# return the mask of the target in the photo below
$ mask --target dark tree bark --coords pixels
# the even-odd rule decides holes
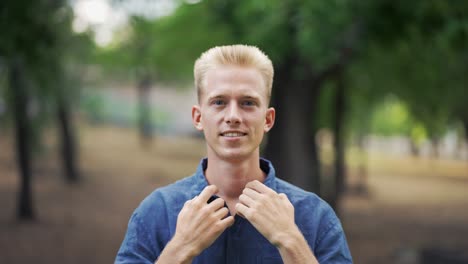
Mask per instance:
[[[361,153],[361,158],[358,165],[357,171],[358,181],[356,184],[355,188],[357,194],[362,196],[366,196],[369,194],[368,181],[368,160],[367,151],[365,145],[366,130],[362,128],[358,131],[357,140],[357,145]]]
[[[31,220],[35,219],[35,213],[33,207],[33,201],[31,183],[32,174],[31,167],[31,146],[30,141],[31,137],[30,132],[31,130],[28,118],[27,110],[28,104],[27,90],[24,70],[23,65],[19,59],[14,59],[10,62],[9,85],[11,92],[14,115],[14,119],[16,147],[17,164],[21,179],[18,195],[18,200],[17,217],[21,220]]]
[[[420,155],[420,150],[419,146],[415,140],[411,138],[409,140],[410,150],[412,155],[416,157]]]
[[[467,147],[468,149],[468,113],[467,113],[463,116],[462,116],[461,120],[464,131],[464,134],[465,138],[460,141],[462,141],[461,145],[463,145]]]
[[[274,88],[272,100],[272,104],[276,109],[276,120],[274,128],[269,132],[267,144],[265,148],[264,156],[272,161],[279,177],[296,185],[306,190],[320,194],[320,174],[317,148],[314,135],[315,135],[313,126],[315,109],[314,108],[317,102],[319,86],[304,78],[298,78],[293,70],[298,68],[296,64],[298,60],[292,56],[284,65],[277,67],[275,75]]]
[[[267,144],[265,148],[265,156],[273,162],[280,177],[306,190],[321,194],[321,181],[320,162],[317,144],[315,139],[316,131],[316,118],[317,108],[324,81],[332,76],[336,76],[338,71],[346,64],[349,56],[349,49],[344,49],[339,60],[322,71],[317,73],[308,63],[302,62],[299,55],[291,52],[290,57],[283,64],[276,67],[272,103],[276,110],[276,122],[274,128],[269,132]]]
[[[464,129],[464,133],[466,142],[468,143],[468,116],[462,120],[462,124]]]
[[[437,137],[432,137],[430,141],[431,141],[432,153],[432,157],[436,159],[440,157],[439,149],[440,139]]]
[[[64,96],[60,91],[59,93],[57,103],[57,119],[60,133],[61,141],[61,151],[63,162],[63,169],[66,181],[69,183],[75,183],[79,181],[79,172],[77,167],[76,156],[76,150],[75,139],[73,133],[73,129],[71,117],[69,110],[69,104],[67,104]]]
[[[150,99],[151,79],[149,75],[147,75],[141,79],[137,87],[138,97],[138,123],[140,138],[140,140],[142,147],[147,148],[151,146],[153,137],[153,134],[151,122],[151,106]]]
[[[345,189],[346,169],[345,166],[345,154],[344,133],[343,128],[345,117],[344,118],[346,105],[344,71],[340,70],[336,78],[336,91],[335,95],[334,112],[335,115],[333,129],[334,127],[334,148],[335,158],[334,162],[335,172],[334,170],[335,178],[335,188],[333,196],[331,203],[332,207],[337,211],[339,204],[341,195],[344,193]]]

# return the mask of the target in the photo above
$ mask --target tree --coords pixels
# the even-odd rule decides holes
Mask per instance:
[[[368,36],[371,49],[367,57],[370,67],[375,84],[386,87],[382,89],[397,96],[407,104],[414,119],[423,124],[435,145],[439,139],[445,132],[447,127],[456,120],[461,120],[466,106],[464,102],[463,95],[466,91],[467,80],[464,73],[467,69],[466,58],[466,47],[468,36],[468,22],[464,15],[468,9],[468,5],[464,2],[456,1],[452,3],[436,1],[414,1],[406,3],[395,1],[375,1],[370,5],[375,12],[370,13],[365,19],[369,25]],[[443,92],[444,88],[451,92]]]
[[[275,127],[269,134],[264,153],[274,164],[279,176],[308,190],[320,193],[320,169],[315,134],[317,130],[317,108],[324,82],[333,76],[349,62],[358,32],[352,13],[353,9],[349,1],[257,1],[253,2],[227,1],[207,1],[214,14],[218,14],[217,20],[228,25],[239,41],[260,46],[271,58],[275,66],[275,76],[272,103],[278,110]]]
[[[183,3],[172,15],[154,21],[155,34],[160,37],[153,44],[155,67],[162,78],[189,76],[195,59],[201,52],[215,45],[238,43],[257,45],[269,55],[275,66],[275,76],[272,103],[278,110],[275,128],[269,132],[264,152],[274,163],[279,176],[309,190],[320,193],[320,167],[315,135],[320,126],[318,119],[322,114],[318,108],[327,80],[335,80],[340,88],[336,94],[334,125],[336,137],[338,192],[343,189],[342,167],[344,139],[340,140],[346,133],[342,131],[346,120],[339,115],[347,104],[351,110],[349,116],[353,120],[352,114],[364,114],[366,120],[370,120],[367,105],[371,107],[391,93],[407,98],[411,109],[415,106],[430,107],[427,100],[418,100],[416,96],[421,90],[406,96],[404,88],[410,85],[403,77],[404,70],[398,73],[396,67],[413,58],[411,53],[402,53],[405,45],[414,44],[419,34],[424,43],[448,28],[466,28],[459,7],[437,1],[392,1],[388,0],[370,1],[317,1],[295,0],[286,1],[272,0],[245,1],[225,0],[206,0],[193,5]],[[418,78],[411,81],[411,87],[423,86],[421,77],[426,70],[419,69]],[[354,85],[363,81],[372,87],[359,88]],[[351,106],[357,102],[364,102],[361,107]],[[342,92],[351,89],[356,95],[347,92],[343,97]],[[369,127],[369,121],[363,121],[363,127]],[[374,98],[367,104],[367,96]],[[360,138],[366,129],[360,129]],[[400,76],[394,80],[388,76]],[[427,48],[424,54],[430,54]],[[351,124],[348,129],[355,128]],[[443,109],[448,109],[444,103]]]
[[[35,119],[45,119],[52,113],[57,113],[58,120],[62,125],[66,174],[76,176],[74,164],[74,157],[67,155],[75,151],[71,147],[69,118],[66,111],[69,105],[63,100],[65,92],[61,90],[64,86],[62,53],[64,49],[63,40],[71,34],[70,25],[71,14],[63,1],[12,1],[8,0],[0,5],[0,29],[2,33],[0,40],[0,59],[4,61],[9,73],[8,89],[6,91],[7,102],[14,116],[17,161],[21,179],[21,183],[19,192],[18,215],[19,219],[31,219],[35,217],[31,187],[32,174],[31,169],[33,145],[37,142],[41,127],[34,123]],[[34,101],[39,110],[37,116],[31,116],[31,105]],[[49,101],[55,101],[57,108],[51,109]]]

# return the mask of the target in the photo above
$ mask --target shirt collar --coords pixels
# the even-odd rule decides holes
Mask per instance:
[[[276,177],[274,168],[272,164],[269,160],[262,158],[260,158],[259,162],[261,170],[266,173],[266,177],[263,183],[268,187],[276,191],[276,183],[275,179]],[[198,191],[202,191],[208,184],[208,183],[206,179],[204,171],[206,170],[208,164],[208,160],[207,158],[203,158],[200,162],[197,168],[195,175],[196,181],[195,183],[197,186]]]

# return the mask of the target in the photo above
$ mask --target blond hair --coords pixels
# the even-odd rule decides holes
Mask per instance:
[[[258,70],[263,78],[267,89],[267,100],[270,101],[274,72],[272,63],[268,56],[258,48],[254,46],[242,45],[230,45],[226,46],[220,46],[214,47],[204,52],[196,61],[194,67],[194,76],[198,99],[200,101],[203,84],[207,72],[212,69],[220,66],[224,66],[228,65],[246,67],[251,67]]]

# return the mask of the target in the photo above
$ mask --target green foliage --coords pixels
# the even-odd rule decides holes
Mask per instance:
[[[409,134],[419,138],[423,134],[434,139],[443,135],[448,127],[462,117],[464,113],[468,112],[464,97],[468,90],[466,86],[468,82],[466,75],[468,68],[466,48],[468,43],[468,20],[465,14],[468,9],[468,3],[460,1],[383,1],[363,2],[362,6],[371,12],[365,12],[364,20],[367,27],[366,53],[351,67],[352,90],[373,102],[377,102],[388,94],[395,94],[405,105],[414,125]],[[421,129],[413,127],[424,127],[425,133],[420,133]],[[360,108],[359,104],[353,104],[353,108]],[[376,96],[368,96],[370,92]]]
[[[313,62],[317,68],[322,69],[339,60],[339,53],[342,47],[351,42],[349,32],[353,29],[354,17],[354,10],[352,6],[352,1],[332,0],[334,1],[303,1],[301,8],[299,8],[296,28],[298,29],[297,39],[297,45],[300,52],[307,60]]]
[[[232,43],[228,28],[222,25],[212,23],[211,15],[202,4],[191,5],[187,4],[182,4],[173,15],[154,20],[138,17],[132,17],[127,38],[123,39],[121,43],[112,47],[102,49],[97,54],[97,61],[106,67],[113,67],[114,70],[123,68],[137,76],[148,74],[160,81],[179,79],[185,80],[191,78],[193,73],[193,64],[195,60],[202,52],[210,47],[223,44]]]
[[[173,16],[167,17],[158,21],[155,34],[158,36],[158,40],[154,43],[154,56],[155,64],[159,66],[157,72],[163,78],[183,78],[192,77],[193,73],[193,64],[196,58],[204,51],[213,46],[225,44],[232,42],[227,28],[222,25],[213,24],[210,14],[206,11],[205,6],[200,4],[193,5],[183,4],[176,12]]]
[[[15,0],[5,0],[0,6],[0,57],[0,68],[5,69],[5,79],[11,63],[20,62],[24,85],[30,102],[25,107],[29,110],[33,141],[37,144],[43,127],[48,124],[49,120],[54,119],[56,114],[56,104],[59,99],[68,96],[72,98],[76,95],[76,75],[80,74],[78,65],[86,62],[87,54],[92,50],[93,45],[89,37],[84,34],[77,36],[71,31],[72,11],[65,1],[55,1],[39,0],[35,1]],[[6,98],[7,110],[11,109],[11,97],[9,84],[6,80],[2,85],[1,97]],[[67,105],[72,103],[67,99]]]
[[[372,124],[374,131],[383,134],[402,133],[416,138],[441,136],[449,125],[464,117],[468,121],[468,106],[465,102],[468,66],[466,48],[468,44],[468,2],[458,1],[418,0],[414,1],[392,0],[362,1],[339,0],[325,1],[292,0],[288,1],[272,0],[240,1],[236,0],[204,0],[197,4],[181,4],[173,14],[154,20],[135,17],[131,20],[130,29],[126,31],[122,42],[110,48],[99,50],[96,59],[108,68],[122,69],[136,76],[149,73],[159,80],[191,80],[193,63],[201,52],[215,45],[237,43],[257,45],[266,52],[278,69],[294,56],[293,72],[306,76],[313,75],[340,61],[342,49],[351,50],[354,56],[350,62],[344,65],[346,71],[349,127],[350,131],[364,130]],[[318,108],[320,113],[319,121],[314,125],[329,126],[333,117],[332,108],[334,92],[333,85],[324,85]],[[402,101],[390,104],[386,98],[390,93]],[[385,119],[386,115],[393,116],[390,120]],[[276,89],[286,89],[289,87],[276,87]]]
[[[390,96],[381,104],[376,109],[372,116],[371,123],[371,132],[376,134],[385,136],[400,135],[410,135],[412,128],[413,121],[407,108],[403,103],[399,101],[394,97]]]

